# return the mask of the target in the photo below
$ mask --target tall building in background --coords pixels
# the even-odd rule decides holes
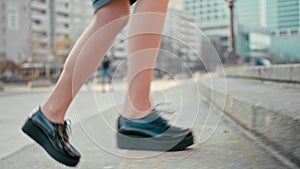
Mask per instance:
[[[21,61],[27,57],[31,54],[30,47],[30,24],[30,15],[29,0],[24,0],[20,1],[14,0],[0,0],[0,59],[8,59],[14,61]]]
[[[47,5],[49,5],[46,0],[31,0],[29,4],[29,9],[30,9],[29,13],[30,17],[30,23],[29,23],[31,30],[30,34],[28,35],[31,39],[31,55],[27,57],[30,60],[38,60],[47,59],[48,53],[49,55],[50,39],[49,33],[51,33],[49,30],[49,25],[50,19],[48,19],[48,8],[51,8]]]
[[[263,57],[272,58],[275,62],[277,56],[279,56],[279,60],[289,60],[300,61],[300,52],[297,46],[300,46],[300,23],[300,0],[235,0],[236,33],[238,53],[247,61]],[[185,9],[188,13],[198,17],[201,23],[202,30],[206,33],[213,42],[217,42],[225,51],[227,48],[228,24],[229,20],[228,19],[227,12],[228,8],[225,0],[184,0]]]
[[[235,3],[235,11],[237,22],[239,25],[243,25],[249,27],[266,27],[266,11],[265,0],[250,0],[252,1],[246,0],[237,0]]]
[[[91,21],[93,17],[93,9],[91,1],[87,0],[71,0],[72,3],[70,3],[70,37],[73,44],[79,37],[83,31],[88,25]]]
[[[200,20],[202,29],[206,34],[211,35],[219,35],[223,36],[227,35],[228,27],[227,13],[226,2],[223,0],[184,0],[184,7],[185,11],[191,15],[195,16]]]
[[[247,62],[254,62],[258,59],[263,58],[270,58],[271,37],[270,35],[271,33],[267,26],[267,15],[266,0],[253,0],[249,1],[245,0],[237,0],[235,4],[235,12],[236,16],[235,18],[237,22],[236,29],[237,27],[237,34],[236,38],[237,44],[236,43],[237,50],[241,57]]]
[[[195,72],[194,71],[202,69],[201,61],[202,43],[202,35],[200,31],[200,26],[197,18],[193,16],[189,15],[184,12],[180,10],[170,8],[167,15],[165,23],[162,42],[161,47],[161,51],[159,52],[159,56],[157,60],[156,68],[161,69],[160,76],[167,72],[173,75],[180,74],[189,74],[189,71]]]
[[[25,60],[35,62],[46,62],[54,59],[55,55],[54,47],[55,43],[61,44],[61,41],[65,41],[69,38],[70,44],[76,40],[92,18],[93,12],[92,6],[90,1],[72,0],[24,0],[20,1],[16,0],[0,0],[0,48],[0,59],[9,59],[17,62],[21,62]],[[68,54],[71,44],[63,50],[61,48],[59,54],[65,56]]]
[[[70,32],[70,0],[31,0],[31,24],[32,30],[31,35],[32,33],[32,60],[37,61],[44,62],[53,59],[52,57],[54,41],[58,39],[62,39],[64,37],[69,36]],[[65,52],[67,54],[68,50],[67,48]]]
[[[250,0],[252,1],[244,0],[236,0],[236,11],[238,23],[239,25],[265,28],[274,34],[279,33],[283,34],[286,32],[293,32],[295,33],[299,31],[300,25],[300,0]]]
[[[300,0],[267,0],[266,6],[267,10],[267,24],[268,28],[272,31],[272,43],[270,51],[272,59],[277,62],[300,62],[300,48],[299,50],[300,42]]]
[[[228,47],[228,31],[229,33],[228,15],[226,6],[226,2],[223,0],[184,0],[184,10],[189,14],[196,17],[199,21],[201,26],[201,30],[206,34],[211,41],[211,42],[205,41],[202,42],[204,47],[205,46],[210,46],[211,44],[212,43],[215,47],[217,52],[219,55],[221,60],[224,60],[224,53]],[[202,51],[205,53],[205,49]]]
[[[265,6],[267,10],[266,15],[267,20],[266,18],[267,27],[271,29],[272,31],[277,32],[284,34],[284,32],[288,31],[295,32],[299,32],[300,26],[300,0],[262,0],[265,2]]]

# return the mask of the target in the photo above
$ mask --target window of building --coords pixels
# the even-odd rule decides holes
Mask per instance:
[[[5,4],[3,2],[1,5],[1,9],[4,10],[5,10]]]
[[[39,20],[34,20],[34,23],[37,24],[41,24],[41,21]]]
[[[9,29],[16,30],[18,29],[19,25],[19,13],[17,5],[13,3],[12,3],[8,5],[7,14],[7,19],[8,19],[7,21]]]
[[[291,34],[298,34],[298,30],[293,30],[292,29]]]
[[[0,53],[0,56],[3,58],[7,57],[6,56],[6,54],[7,53],[4,52]]]

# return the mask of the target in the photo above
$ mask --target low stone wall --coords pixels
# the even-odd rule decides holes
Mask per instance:
[[[285,112],[280,112],[267,106],[263,103],[251,102],[237,96],[233,96],[230,92],[224,94],[224,91],[213,88],[210,85],[209,80],[204,80],[200,77],[199,83],[199,87],[202,94],[210,101],[216,106],[223,110],[226,114],[236,121],[243,127],[252,132],[256,135],[261,138],[266,142],[271,145],[280,152],[289,158],[299,166],[300,166],[300,125],[299,116],[292,116]],[[243,90],[239,93],[244,93],[248,91]],[[257,97],[266,97],[264,94]],[[246,88],[248,86],[243,86]]]
[[[300,64],[296,64],[294,65],[275,65],[267,67],[257,67],[259,66],[247,67],[249,66],[239,67],[227,68],[225,71],[225,75],[229,77],[248,78],[250,78],[264,80],[279,81],[293,83],[300,83]]]
[[[47,80],[36,80],[28,82],[28,87],[32,88],[43,87],[51,87],[52,85],[51,81]]]

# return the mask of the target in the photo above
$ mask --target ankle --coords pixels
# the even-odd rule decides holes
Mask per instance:
[[[64,116],[60,115],[59,113],[55,113],[49,109],[45,108],[47,107],[42,106],[41,109],[41,111],[46,118],[50,121],[54,123],[64,124]]]
[[[122,115],[123,116],[126,118],[131,119],[139,119],[144,117],[150,113],[151,113],[152,109],[152,105],[150,102],[149,104],[137,106],[135,106],[131,104],[126,104],[124,107],[124,109]]]

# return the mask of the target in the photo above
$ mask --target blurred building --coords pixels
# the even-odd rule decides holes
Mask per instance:
[[[31,8],[31,21],[32,53],[32,60],[40,62],[44,62],[53,59],[52,52],[54,42],[56,39],[60,39],[66,36],[69,36],[70,32],[70,0],[31,0],[30,6]],[[65,53],[69,52],[67,48]]]
[[[86,27],[89,25],[93,18],[93,10],[91,1],[87,0],[71,0],[70,7],[70,38],[73,44],[74,44]]]
[[[31,0],[29,3],[29,9],[30,21],[28,24],[31,28],[30,32],[27,36],[31,37],[30,38],[30,43],[31,55],[27,56],[29,61],[42,60],[47,59],[47,57],[49,53],[50,43],[49,41],[51,40],[49,35],[50,31],[48,32],[49,27],[48,26],[50,23],[50,18],[48,21],[48,8],[49,8],[46,0],[34,0],[36,1]]]
[[[299,33],[300,23],[300,0],[290,0],[286,1],[280,0],[254,0],[250,1],[244,0],[236,0],[236,13],[238,22],[240,25],[247,26],[267,28],[271,33],[275,34]],[[258,12],[252,12],[256,10]]]
[[[238,24],[238,47],[240,52],[246,60],[264,57],[270,58],[274,62],[300,62],[300,51],[298,47],[300,44],[300,0],[292,0],[288,1],[276,0],[253,0],[251,1],[241,0],[236,1],[236,9]],[[255,10],[259,12],[250,12]],[[247,48],[250,50],[243,50]],[[247,31],[243,30],[247,29]]]
[[[29,77],[34,71],[38,75],[32,78],[38,78],[41,76],[57,76],[62,68],[62,64],[67,56],[72,46],[76,40],[92,18],[93,10],[91,1],[67,0],[9,0],[0,0],[0,60],[11,60],[16,63],[20,63],[20,72],[24,78],[33,79]]]
[[[270,0],[266,2],[267,16],[267,27],[271,30],[272,34],[272,44],[270,49],[271,55],[271,59],[275,62],[281,63],[292,62],[290,63],[296,62],[300,62],[300,48],[299,50],[300,42],[300,0],[291,0],[287,1],[277,0]]]
[[[295,44],[299,46],[300,42],[299,35],[300,9],[300,0],[250,0],[236,0],[235,4],[236,34],[237,49],[239,53],[244,59],[246,61],[250,61],[254,58],[266,57],[275,59],[277,55],[281,55],[281,61],[284,61],[284,58],[291,60],[290,58],[295,61],[300,60],[299,51]],[[201,28],[213,42],[217,42],[225,52],[227,49],[228,23],[227,8],[227,4],[225,0],[184,0],[185,9],[188,13],[198,17],[201,23]]]
[[[227,13],[226,2],[222,0],[184,0],[184,7],[185,11],[191,15],[196,16],[200,21],[202,30],[208,35],[214,35],[227,36],[228,24],[227,17]]]
[[[186,74],[199,70],[203,68],[201,63],[202,35],[200,31],[200,26],[197,18],[187,14],[181,10],[169,8],[168,13],[166,19],[161,47],[162,50],[160,51],[156,67],[160,69],[164,70],[173,75],[185,73]],[[160,73],[164,74],[167,72],[162,72]]]
[[[189,14],[198,18],[198,19],[201,24],[201,29],[205,34],[211,41],[212,42],[207,41],[208,40],[203,41],[203,46],[209,46],[212,44],[211,43],[216,46],[215,47],[219,55],[221,60],[224,60],[224,52],[227,50],[228,46],[228,31],[229,33],[228,25],[228,21],[227,6],[225,1],[223,0],[184,0],[184,10]]]
[[[24,0],[20,1],[14,0],[6,1],[8,0],[0,0],[0,58],[1,60],[8,59],[16,62],[24,59],[31,54],[30,47],[31,49],[30,40],[30,35],[31,29],[30,24],[30,10],[29,6],[30,0]]]
[[[184,0],[169,0],[169,8],[173,9],[182,10],[183,10],[184,6]]]
[[[60,41],[64,41],[67,36],[73,43],[92,19],[93,11],[92,6],[90,1],[70,0],[24,0],[20,1],[16,0],[0,0],[0,14],[1,28],[0,35],[1,39],[0,46],[0,58],[5,59],[9,59],[18,62],[26,60],[32,62],[47,62],[54,59],[53,52],[54,42]],[[65,49],[65,51],[59,51],[67,55],[71,47]]]
[[[265,16],[266,18],[266,26],[271,29],[272,32],[276,32],[280,34],[285,34],[285,32],[289,33],[299,33],[300,29],[300,0],[263,0],[261,5],[265,8],[266,12]]]

